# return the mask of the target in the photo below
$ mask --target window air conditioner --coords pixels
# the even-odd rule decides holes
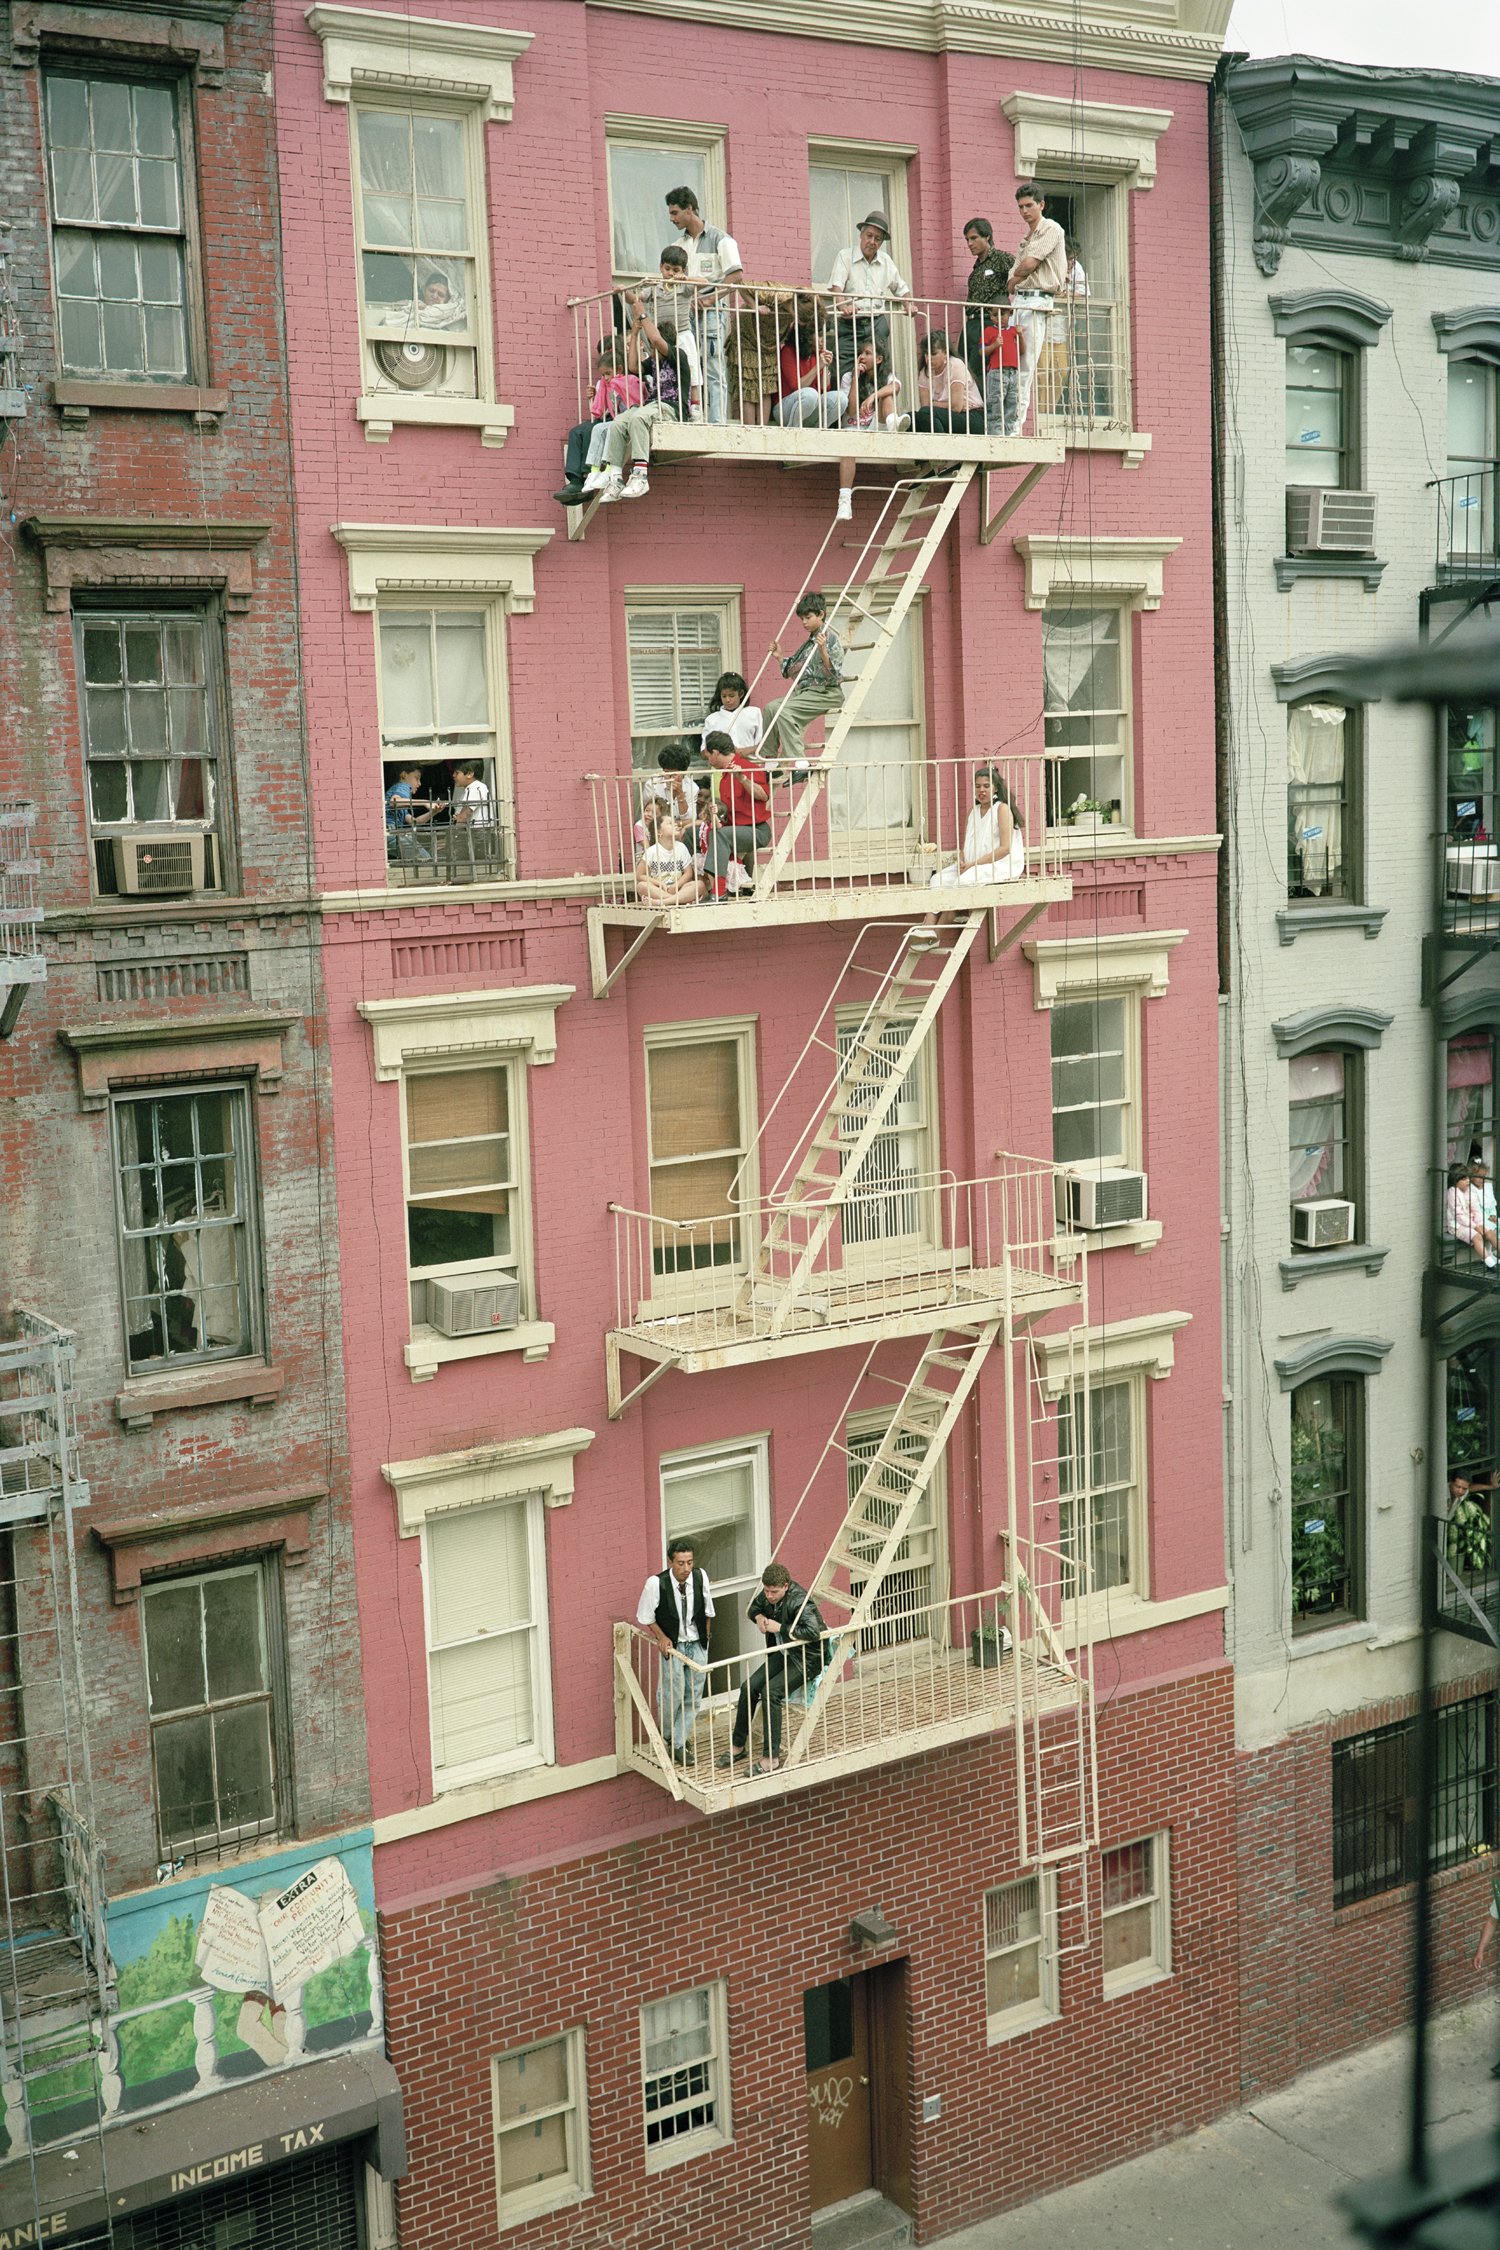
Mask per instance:
[[[1139,1221],[1146,1217],[1147,1176],[1142,1172],[1113,1168],[1075,1170],[1066,1174],[1068,1218],[1071,1225],[1088,1231]]]
[[[1500,895],[1500,858],[1493,844],[1464,842],[1447,848],[1447,888],[1450,895],[1474,898],[1488,898]]]
[[[475,357],[473,349],[450,345],[423,335],[396,340],[370,338],[370,389],[375,393],[392,391],[422,396],[469,397],[475,396]]]
[[[1374,551],[1376,502],[1375,494],[1321,487],[1289,486],[1286,491],[1286,532],[1288,549],[1291,554],[1369,555]]]
[[[1292,1230],[1294,1248],[1318,1250],[1351,1244],[1355,1238],[1356,1207],[1352,1202],[1339,1198],[1320,1198],[1292,1205]]]
[[[427,1324],[445,1336],[456,1337],[513,1328],[519,1324],[521,1312],[520,1283],[514,1276],[502,1276],[495,1279],[449,1283],[431,1279],[427,1285]]]
[[[142,829],[111,838],[117,890],[126,895],[157,895],[183,893],[219,887],[217,838],[200,830],[167,831]]]

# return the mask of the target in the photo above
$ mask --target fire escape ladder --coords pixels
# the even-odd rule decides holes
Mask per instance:
[[[847,582],[831,605],[828,626],[840,636],[848,656],[863,657],[857,676],[850,680],[842,707],[827,720],[824,749],[807,779],[796,788],[770,848],[757,856],[754,899],[769,899],[813,811],[821,786],[839,759],[851,728],[860,716],[885,659],[972,480],[975,465],[965,463],[950,475],[911,483],[878,545],[878,529],[865,541]]]
[[[861,1167],[900,1098],[909,1071],[984,922],[981,909],[953,924],[915,926],[903,934],[899,952],[848,1042],[818,1040],[836,1055],[836,1075],[795,1162],[779,1182],[746,1285],[755,1303],[772,1306],[771,1334],[781,1333],[804,1294],[843,1204],[858,1185]]]
[[[0,1039],[11,1036],[29,988],[45,979],[45,959],[39,947],[43,912],[41,900],[41,868],[35,832],[37,816],[35,804],[19,800],[0,800]]]
[[[1003,1324],[999,1317],[974,1328],[955,1326],[932,1334],[849,1504],[845,1517],[809,1589],[837,1639],[808,1699],[807,1719],[786,1754],[788,1768],[800,1763],[812,1749],[822,1707],[843,1672],[845,1660],[859,1650],[880,1619],[879,1596],[886,1579],[899,1562],[904,1544],[954,1429]]]

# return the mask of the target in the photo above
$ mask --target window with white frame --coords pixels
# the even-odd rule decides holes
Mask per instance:
[[[141,1596],[158,1840],[163,1857],[205,1857],[279,1832],[282,1826],[284,1677],[271,1563],[258,1562],[143,1585]]]
[[[612,115],[605,119],[613,268],[616,279],[657,274],[661,250],[679,238],[667,215],[665,197],[670,190],[685,186],[695,195],[704,223],[726,229],[724,127]]]
[[[867,699],[847,730],[841,754],[830,772],[826,787],[831,848],[853,850],[863,865],[872,862],[882,839],[888,839],[894,861],[904,861],[922,793],[919,786],[926,750],[922,626],[922,605],[918,600],[902,620],[884,654]],[[852,683],[870,661],[870,649],[845,650],[844,678]],[[838,588],[826,589],[831,611]]]
[[[1086,996],[1059,998],[1051,1011],[1053,1158],[1058,1165],[1100,1168],[1132,1167],[1138,1162],[1139,1120],[1135,1096],[1139,1001],[1135,993],[1099,992]]]
[[[726,1996],[722,1983],[646,2004],[640,2011],[644,2131],[647,2171],[660,2170],[724,2144],[730,2137],[727,2054]]]
[[[393,98],[363,99],[351,107],[364,392],[473,399],[488,385],[481,380],[489,330],[483,223],[483,163],[480,113],[474,108],[455,109]]]
[[[577,2029],[492,2059],[491,2072],[499,2223],[503,2228],[585,2198],[591,2190],[587,2120],[586,2048],[583,2030]]]
[[[695,1562],[706,1572],[716,1603],[711,1652],[715,1662],[739,1656],[759,1636],[746,1620],[746,1605],[758,1586],[759,1563],[770,1552],[768,1441],[762,1437],[731,1445],[698,1449],[663,1457],[660,1464],[663,1555],[671,1538],[682,1536],[694,1541]]]
[[[882,1026],[877,1038],[878,1058],[846,1081],[840,1116],[840,1138],[847,1143],[856,1139],[866,1116],[886,1090],[891,1074],[901,1074],[901,1088],[859,1166],[851,1196],[842,1208],[842,1237],[846,1255],[867,1253],[878,1246],[932,1241],[937,1225],[933,1179],[937,1163],[936,1106],[931,1037],[907,1063],[901,1061],[916,1018],[899,1017]],[[861,1010],[839,1012],[836,1035],[841,1075],[850,1069],[863,1018]]]
[[[711,1270],[743,1268],[748,1253],[746,1208],[755,1198],[747,1160],[754,1128],[753,1022],[678,1026],[649,1030],[645,1042],[652,1276],[657,1281]]]
[[[1104,1995],[1127,1991],[1171,1972],[1170,1928],[1169,1839],[1165,1831],[1105,1851],[1101,1855],[1101,1927]]]
[[[423,1525],[423,1566],[434,1787],[439,1791],[496,1773],[551,1763],[552,1757],[542,1494],[535,1493],[482,1505],[454,1508],[428,1516]]]
[[[660,748],[685,737],[695,749],[719,675],[739,664],[738,599],[729,593],[709,599],[663,594],[626,596],[626,632],[632,762],[635,768],[655,768]]]
[[[1053,416],[1068,424],[1130,430],[1127,291],[1121,279],[1129,273],[1128,230],[1129,189],[1120,183],[1081,184],[1076,180],[1051,186],[1042,178],[1046,217],[1061,225],[1070,247],[1066,288],[1056,298],[1038,354],[1035,382],[1037,421]],[[1016,226],[1017,243],[1025,228]]]
[[[256,1198],[251,1154],[248,1088],[219,1085],[117,1099],[113,1113],[128,1369],[133,1376],[163,1367],[248,1355],[257,1348]]]
[[[500,650],[491,606],[400,606],[382,603],[377,617],[382,758],[388,878],[394,885],[426,881],[484,881],[504,878],[512,872],[509,778],[498,756],[496,713],[500,704]]]
[[[1500,366],[1480,360],[1450,358],[1447,381],[1446,485],[1440,489],[1440,538],[1444,538],[1449,564],[1463,567],[1491,565],[1497,554],[1497,478],[1500,474]]]
[[[184,383],[193,372],[190,303],[191,222],[189,156],[190,107],[185,82],[51,68],[45,73],[44,86],[54,265],[59,323],[59,366],[64,375],[113,382]]]
[[[1144,1409],[1143,1378],[1135,1375],[1091,1386],[1086,1392],[1064,1392],[1058,1403],[1059,1543],[1070,1576],[1072,1592],[1144,1591],[1142,1499],[1138,1464],[1141,1450],[1138,1433]]]
[[[457,1070],[414,1070],[405,1079],[408,1256],[414,1320],[429,1319],[434,1311],[429,1283],[478,1288],[513,1283],[515,1319],[528,1313],[529,1279],[521,1167],[525,1142],[516,1110],[524,1100],[524,1083],[518,1059]]]
[[[1042,612],[1044,696],[1044,742],[1048,765],[1048,821],[1053,825],[1104,819],[1130,827],[1133,821],[1128,610],[1117,604],[1086,604],[1067,598],[1045,603]]]
[[[879,1649],[940,1634],[946,1614],[933,1615],[933,1606],[945,1596],[944,1543],[945,1463],[937,1460],[874,1599],[870,1623],[861,1638],[862,1648]],[[880,1491],[868,1495],[862,1511],[867,1518],[888,1527],[895,1521],[900,1484],[908,1485],[928,1453],[925,1439],[917,1432],[904,1432],[895,1440],[895,1459],[883,1468]],[[851,1507],[888,1434],[890,1417],[878,1414],[858,1416],[845,1431],[847,1493]],[[850,1597],[858,1600],[864,1583],[859,1574],[858,1549],[877,1551],[867,1534],[854,1537],[855,1554],[850,1561]]]
[[[909,152],[829,142],[814,142],[809,149],[810,271],[815,284],[826,285],[839,252],[855,247],[861,219],[872,210],[882,210],[891,221],[892,235],[886,246],[906,280],[911,281],[907,199],[907,168]]]
[[[1050,1870],[986,1891],[984,1899],[984,1945],[987,2033],[991,2044],[1056,2018],[1060,2007],[1054,1871]]]
[[[129,849],[139,827],[157,832],[140,841],[144,850],[163,848],[171,836],[214,834],[220,815],[218,782],[222,716],[218,619],[203,608],[142,608],[74,609],[74,630],[81,684],[90,823],[94,839],[97,885],[105,894],[119,891],[122,877],[150,887],[144,858],[138,868],[118,856]],[[212,847],[201,847],[200,883],[184,887],[219,888],[220,877]]]
[[[1347,900],[1355,897],[1358,832],[1357,805],[1353,789],[1356,767],[1357,720],[1345,706],[1311,701],[1291,707],[1288,713],[1288,896],[1295,899]]]

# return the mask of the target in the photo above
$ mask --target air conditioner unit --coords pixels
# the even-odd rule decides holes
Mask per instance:
[[[1318,1250],[1351,1244],[1355,1239],[1356,1207],[1352,1202],[1339,1198],[1320,1198],[1292,1205],[1292,1231],[1294,1248]]]
[[[167,895],[217,888],[219,884],[217,838],[200,830],[142,830],[116,836],[111,839],[117,890],[126,895]]]
[[[473,397],[476,391],[474,349],[444,343],[422,334],[395,340],[370,338],[370,389],[375,393],[392,391],[421,396]]]
[[[1320,487],[1289,486],[1286,491],[1286,532],[1288,549],[1291,554],[1324,554],[1369,555],[1374,551],[1376,502],[1375,494]]]
[[[510,1275],[492,1279],[449,1283],[431,1279],[427,1284],[428,1324],[444,1336],[455,1337],[515,1328],[521,1317],[521,1294],[519,1281]]]
[[[1474,898],[1487,898],[1500,895],[1500,856],[1492,844],[1461,843],[1446,850],[1447,886],[1450,895]]]
[[[1143,1172],[1113,1168],[1077,1169],[1066,1174],[1068,1219],[1071,1225],[1088,1231],[1140,1221],[1146,1217],[1147,1181]]]

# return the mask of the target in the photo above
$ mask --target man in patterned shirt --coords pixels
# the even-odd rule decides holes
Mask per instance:
[[[774,757],[799,762],[805,758],[804,737],[807,726],[819,715],[835,713],[844,703],[842,676],[843,649],[837,635],[828,628],[825,598],[816,592],[807,592],[797,604],[796,614],[808,636],[790,657],[783,657],[778,640],[771,651],[779,662],[782,676],[794,682],[788,694],[767,706],[763,751],[769,763],[774,740]]]

